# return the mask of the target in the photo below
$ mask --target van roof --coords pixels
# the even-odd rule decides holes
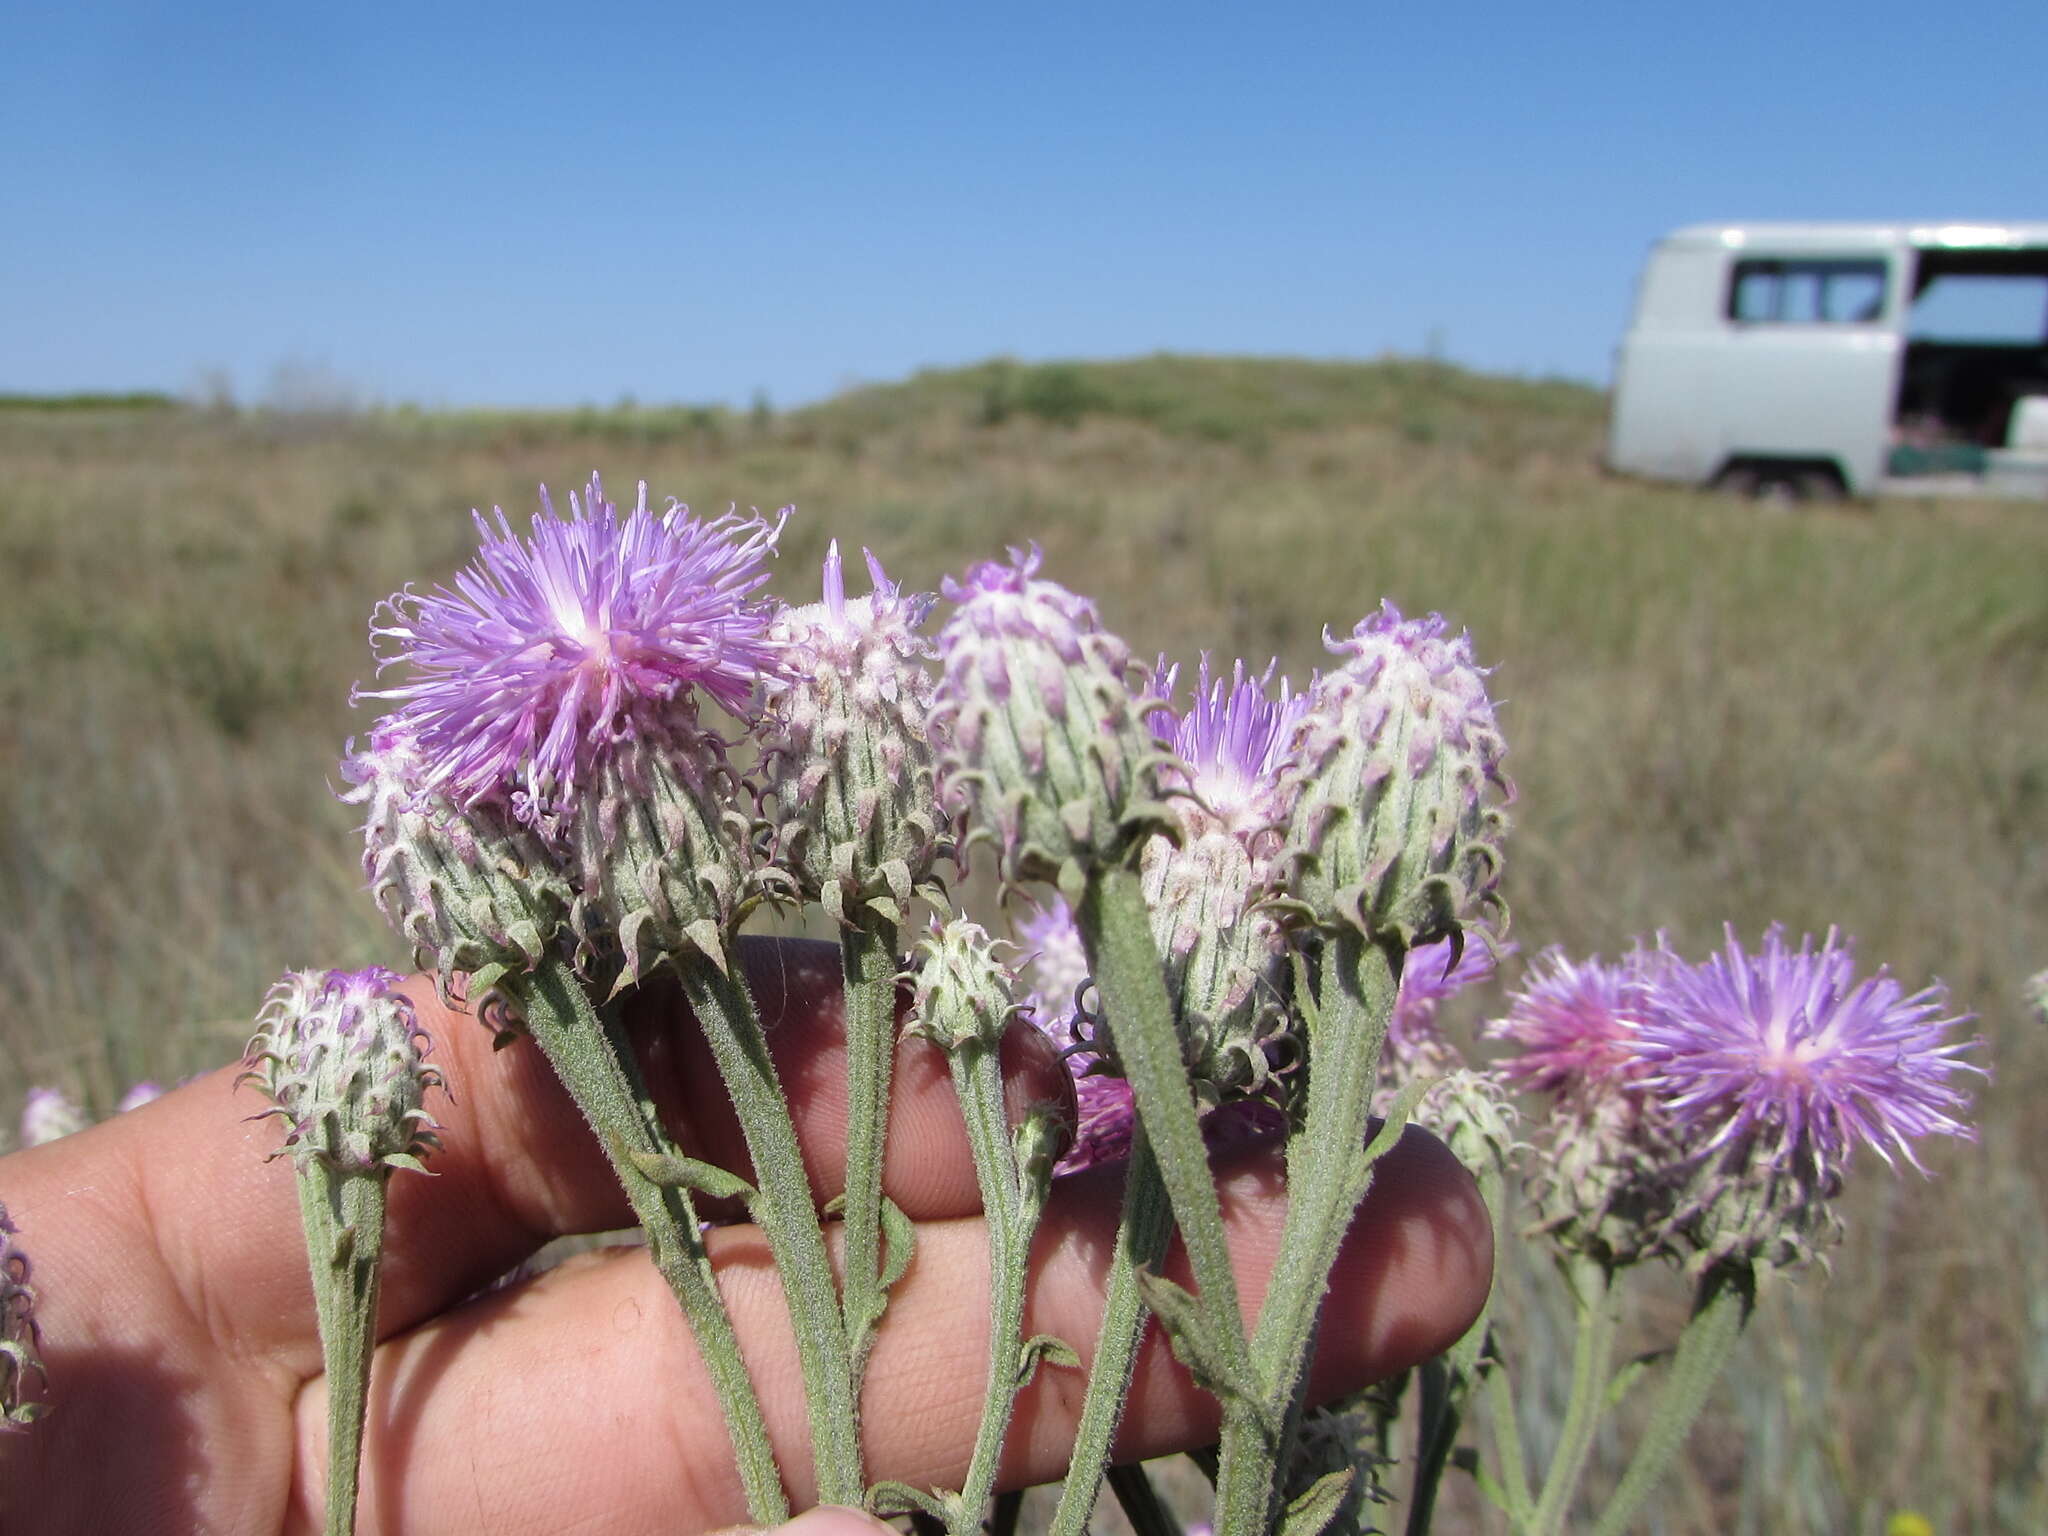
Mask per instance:
[[[1659,244],[1727,248],[1764,245],[1777,249],[1889,249],[1904,245],[1916,248],[1990,250],[2048,248],[2048,222],[1979,223],[1930,221],[1877,223],[1829,222],[1705,223],[1685,226],[1667,234]]]

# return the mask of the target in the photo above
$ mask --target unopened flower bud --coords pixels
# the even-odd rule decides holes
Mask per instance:
[[[1020,1013],[1014,973],[995,956],[997,944],[979,925],[961,916],[933,929],[918,945],[911,979],[913,986],[912,1022],[908,1032],[931,1040],[949,1053],[971,1044],[996,1049],[1011,1020]]]
[[[1126,863],[1153,831],[1171,827],[1171,813],[1159,802],[1157,773],[1166,758],[1144,719],[1142,681],[1125,643],[1101,628],[1093,603],[1035,575],[1041,559],[1035,547],[1028,553],[1012,550],[1012,563],[982,562],[961,582],[945,581],[944,594],[957,605],[938,640],[943,672],[935,700],[934,732],[943,743],[940,798],[949,810],[969,810],[977,823],[969,837],[993,840],[1005,882],[1050,881],[1074,896],[1091,866]]]
[[[359,972],[325,971],[288,972],[273,986],[257,1018],[258,1030],[246,1049],[243,1079],[256,1082],[274,1104],[255,1118],[278,1117],[286,1124],[285,1148],[302,1161],[316,1158],[342,1173],[365,1173],[384,1167],[420,1168],[420,1156],[437,1146],[436,1125],[422,1103],[427,1088],[444,1085],[440,1073],[423,1061],[430,1044],[395,973],[374,966]]]
[[[16,1432],[41,1415],[46,1405],[28,1397],[31,1378],[41,1387],[45,1372],[37,1352],[38,1337],[34,1314],[36,1295],[29,1283],[29,1261],[14,1240],[18,1230],[10,1220],[4,1205],[0,1205],[0,1433]]]
[[[1506,817],[1495,800],[1510,793],[1500,766],[1505,747],[1468,636],[1448,637],[1445,621],[1436,614],[1412,621],[1385,603],[1346,639],[1326,642],[1345,662],[1316,684],[1294,749],[1299,786],[1286,841],[1297,865],[1294,890],[1318,926],[1352,925],[1368,940],[1410,946],[1455,933],[1481,904],[1495,904]]]
[[[818,901],[835,921],[850,922],[864,906],[900,923],[915,893],[941,895],[931,876],[937,858],[951,851],[935,792],[935,764],[927,725],[934,680],[925,664],[934,646],[919,633],[935,599],[924,595],[902,596],[873,555],[866,556],[874,590],[867,598],[847,599],[836,540],[825,562],[822,602],[783,610],[770,627],[768,639],[782,650],[782,669],[772,683],[760,728],[771,815],[771,855],[806,898]]]
[[[394,718],[379,724],[366,751],[351,750],[340,771],[352,787],[342,798],[364,808],[364,867],[373,899],[397,933],[412,946],[416,964],[435,973],[444,998],[452,993],[455,974],[531,968],[570,923],[578,900],[555,852],[535,830],[514,820],[503,802],[482,801],[464,809],[427,783],[425,764],[410,733]]]
[[[578,796],[571,836],[584,890],[603,925],[616,934],[624,962],[620,985],[634,982],[664,961],[696,950],[725,970],[730,936],[754,900],[760,882],[751,857],[751,823],[738,804],[738,783],[719,740],[683,717],[662,731],[647,726],[636,736],[619,741]]]

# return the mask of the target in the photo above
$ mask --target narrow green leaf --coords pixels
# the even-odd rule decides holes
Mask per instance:
[[[878,1516],[890,1516],[920,1511],[942,1521],[947,1519],[948,1511],[942,1499],[905,1483],[881,1480],[867,1490],[864,1501],[868,1511]]]
[[[1354,1468],[1347,1467],[1324,1475],[1288,1504],[1280,1520],[1279,1536],[1320,1536],[1340,1511],[1355,1476]]]
[[[912,1261],[916,1242],[915,1224],[894,1201],[884,1196],[881,1203],[880,1221],[884,1243],[883,1265],[878,1280],[879,1288],[885,1293],[905,1274]]]
[[[750,1203],[758,1197],[755,1187],[738,1175],[700,1160],[676,1154],[633,1150],[627,1154],[635,1167],[651,1182],[667,1187],[681,1186],[716,1199],[735,1199]]]
[[[1137,1280],[1147,1306],[1159,1317],[1175,1356],[1186,1366],[1197,1383],[1223,1400],[1237,1402],[1251,1408],[1264,1423],[1277,1427],[1277,1423],[1244,1359],[1240,1338],[1220,1326],[1203,1300],[1172,1281],[1147,1270],[1139,1270]]]
[[[1604,1408],[1611,1410],[1616,1407],[1652,1366],[1669,1357],[1671,1351],[1667,1349],[1646,1352],[1625,1363],[1610,1380],[1604,1399]]]
[[[1020,1351],[1017,1385],[1019,1390],[1028,1385],[1041,1364],[1064,1368],[1079,1369],[1082,1363],[1077,1351],[1063,1340],[1049,1333],[1034,1336],[1025,1342]]]

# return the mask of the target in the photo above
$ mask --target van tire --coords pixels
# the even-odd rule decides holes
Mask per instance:
[[[1846,489],[1837,472],[1829,468],[1798,464],[1748,461],[1728,464],[1713,477],[1707,488],[1721,494],[1772,504],[1782,508],[1802,503],[1831,504],[1846,498]]]
[[[1760,477],[1756,469],[1748,465],[1730,465],[1720,470],[1707,485],[1711,492],[1736,498],[1753,499],[1759,494]]]
[[[1824,505],[1838,503],[1846,499],[1846,489],[1837,475],[1827,470],[1809,470],[1795,476],[1795,499]]]

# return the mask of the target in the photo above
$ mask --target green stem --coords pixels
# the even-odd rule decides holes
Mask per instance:
[[[649,1238],[652,1261],[678,1299],[719,1396],[752,1520],[766,1525],[788,1519],[789,1510],[760,1407],[703,1245],[694,1205],[686,1188],[653,1182],[632,1159],[635,1153],[663,1156],[671,1151],[622,1036],[600,1019],[579,980],[564,960],[547,959],[530,972],[510,978],[528,1028],[593,1129]]]
[[[1240,1362],[1243,1356],[1243,1326],[1217,1191],[1210,1172],[1198,1114],[1138,875],[1122,868],[1098,868],[1090,874],[1076,918],[1105,1010],[1116,1054],[1132,1090],[1137,1117],[1153,1149],[1187,1251],[1201,1300],[1224,1338],[1235,1338]]]
[[[850,1348],[825,1242],[790,1112],[751,995],[711,960],[695,950],[675,960],[687,997],[709,1043],[738,1118],[754,1168],[758,1193],[751,1211],[771,1246],[785,1294],[804,1380],[820,1503],[860,1506],[864,1492]]]
[[[1536,1507],[1528,1478],[1527,1463],[1512,1386],[1505,1362],[1497,1360],[1487,1374],[1489,1414],[1500,1472],[1496,1485],[1503,1507],[1516,1531],[1526,1530],[1534,1519]]]
[[[1023,1349],[1022,1325],[1031,1239],[1042,1207],[1042,1197],[1027,1189],[1007,1122],[998,1047],[993,1043],[969,1037],[950,1053],[953,1080],[963,1113],[980,1189],[990,1254],[990,1327],[987,1383],[977,1436],[961,1491],[955,1536],[979,1532],[990,1508],[1004,1440],[1019,1388]]]
[[[1442,1478],[1464,1418],[1468,1398],[1483,1371],[1500,1369],[1500,1363],[1484,1361],[1494,1297],[1491,1289],[1478,1317],[1441,1360],[1423,1366],[1424,1387],[1417,1471],[1409,1503],[1408,1531],[1415,1536],[1427,1531]],[[1475,1171],[1476,1182],[1490,1218],[1496,1256],[1507,1252],[1505,1179],[1500,1165],[1490,1164]]]
[[[1307,1102],[1302,1130],[1290,1148],[1288,1205],[1273,1273],[1251,1345],[1253,1369],[1273,1417],[1288,1416],[1305,1382],[1310,1343],[1338,1250],[1370,1181],[1368,1135],[1379,1054],[1399,984],[1392,955],[1348,930],[1326,947],[1317,1013],[1309,1042]],[[1226,1420],[1218,1498],[1218,1528],[1258,1536],[1270,1527],[1290,1434],[1275,1435],[1254,1421],[1234,1427]]]
[[[1590,1260],[1577,1260],[1569,1276],[1578,1312],[1570,1395],[1565,1418],[1530,1527],[1536,1536],[1562,1536],[1605,1405],[1618,1320],[1619,1298],[1605,1269]]]
[[[1140,1126],[1134,1132],[1121,1216],[1107,1281],[1105,1312],[1096,1342],[1068,1469],[1047,1536],[1084,1536],[1111,1454],[1114,1436],[1127,1398],[1147,1314],[1137,1279],[1139,1270],[1155,1270],[1165,1254],[1172,1229],[1172,1211],[1156,1162]]]
[[[881,1191],[896,1024],[898,927],[892,920],[865,910],[852,926],[841,931],[848,1096],[848,1115],[843,1214],[845,1275],[844,1308],[857,1410],[866,1361],[888,1299],[882,1285]]]
[[[326,1536],[352,1536],[356,1523],[361,1456],[380,1284],[388,1167],[365,1172],[343,1172],[315,1155],[299,1160],[298,1185],[328,1387],[327,1422],[329,1446]]]
[[[1753,1276],[1715,1271],[1703,1281],[1693,1315],[1680,1335],[1661,1394],[1622,1478],[1595,1528],[1595,1536],[1619,1536],[1640,1504],[1662,1481],[1728,1360],[1755,1301]]]
[[[1126,868],[1096,867],[1089,875],[1076,916],[1119,1063],[1131,1087],[1137,1119],[1152,1147],[1192,1269],[1208,1347],[1220,1355],[1207,1368],[1237,1387],[1220,1393],[1227,1446],[1235,1435],[1273,1441],[1266,1405],[1252,1399],[1249,1354],[1218,1193],[1210,1171],[1198,1113],[1139,876]],[[1261,1536],[1266,1526],[1239,1523],[1219,1492],[1217,1526],[1235,1536]],[[1271,1488],[1256,1498],[1261,1508],[1270,1502]]]

